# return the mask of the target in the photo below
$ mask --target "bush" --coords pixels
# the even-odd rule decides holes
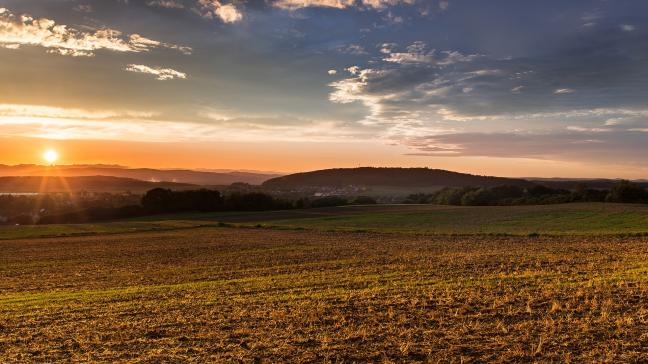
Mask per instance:
[[[403,203],[408,204],[427,204],[433,202],[434,196],[436,195],[432,194],[421,193],[417,193],[415,194],[410,194],[403,202]]]
[[[373,198],[369,196],[358,196],[353,200],[352,204],[359,205],[366,205],[377,204],[377,201]]]
[[[314,208],[323,207],[330,207],[347,205],[348,201],[344,198],[336,196],[329,196],[325,197],[318,198],[310,202],[310,207]]]
[[[629,203],[642,203],[648,201],[648,194],[645,189],[638,185],[625,180],[622,180],[611,189],[606,198],[606,201],[610,202]]]
[[[147,192],[143,197],[141,202],[144,209],[151,213],[168,213],[192,211],[199,211],[203,212],[218,211],[223,209],[223,199],[219,191],[206,189],[185,191],[174,191],[167,189],[157,188]]]

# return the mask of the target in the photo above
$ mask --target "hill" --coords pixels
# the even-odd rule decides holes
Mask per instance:
[[[0,165],[0,176],[30,176],[59,175],[67,177],[96,176],[107,176],[128,178],[146,181],[164,181],[202,185],[228,185],[237,182],[242,182],[257,185],[271,178],[279,176],[276,174],[270,174],[247,172],[239,172],[235,171],[225,172],[198,171],[181,169],[165,170],[146,168],[129,168],[121,166],[93,165],[69,165],[55,166],[21,165],[14,166]]]
[[[183,189],[194,188],[197,186],[190,184],[166,182],[153,182],[134,179],[108,176],[59,177],[57,176],[25,176],[23,177],[0,177],[0,193],[5,193],[70,192],[86,191],[91,192],[122,192],[127,191],[136,192],[140,192],[159,187],[177,189]]]
[[[480,186],[489,187],[503,185],[532,186],[532,182],[521,179],[474,175],[437,169],[419,168],[384,168],[362,167],[361,168],[331,169],[300,173],[274,178],[263,183],[264,188],[287,189],[310,187],[340,187],[353,185],[358,186],[388,186],[411,187],[450,186],[454,187],[471,186]]]

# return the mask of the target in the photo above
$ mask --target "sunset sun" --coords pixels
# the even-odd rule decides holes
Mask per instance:
[[[48,150],[43,154],[43,159],[50,164],[54,164],[58,159],[59,157],[58,153],[54,150],[50,150],[52,149]]]

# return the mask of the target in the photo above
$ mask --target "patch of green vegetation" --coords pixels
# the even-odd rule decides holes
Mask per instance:
[[[13,226],[0,226],[0,240],[23,239],[29,238],[52,237],[77,236],[112,234],[147,231],[181,229],[205,226],[205,221],[197,220],[188,221],[182,220],[168,220],[156,221],[153,220],[149,221],[129,221],[100,223],[78,224],[27,225]]]
[[[182,229],[208,226],[231,227],[241,226],[246,227],[304,230],[403,233],[414,234],[503,235],[522,235],[526,236],[551,235],[618,235],[639,236],[648,234],[648,206],[631,204],[586,203],[574,203],[557,205],[515,206],[451,206],[429,205],[395,205],[349,206],[317,209],[245,212],[190,213],[150,216],[116,222],[105,223],[0,227],[0,239],[12,239],[103,234]]]
[[[540,234],[555,235],[573,235],[642,234],[648,232],[648,207],[641,205],[628,205],[593,203],[583,204],[528,206],[458,207],[451,207],[411,212],[371,212],[333,216],[266,221],[262,224],[285,228],[289,227],[322,230],[362,231],[402,233],[447,234],[507,234],[536,236]]]

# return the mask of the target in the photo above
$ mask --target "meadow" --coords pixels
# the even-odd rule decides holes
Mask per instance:
[[[181,214],[156,215],[132,219],[84,224],[64,224],[17,226],[0,226],[0,239],[73,236],[182,229],[201,227],[215,227],[225,225],[232,227],[253,227],[257,228],[329,231],[365,231],[369,232],[442,235],[454,234],[465,235],[484,234],[501,235],[648,235],[648,205],[603,203],[572,203],[570,204],[522,206],[454,206],[432,205],[384,205],[348,206],[294,210],[250,212],[185,213]]]
[[[442,220],[439,215],[457,213],[453,208],[429,206],[389,207],[351,207],[347,210],[328,209],[271,213],[240,213],[170,216],[106,224],[122,224],[119,228],[84,232],[90,235],[0,240],[0,356],[4,362],[451,362],[639,362],[648,357],[648,237],[629,234],[641,231],[644,207],[620,205],[574,205],[573,211],[553,206],[502,208],[494,231],[511,228],[505,217],[529,224],[508,235],[485,234],[476,228],[494,222],[493,209],[459,209],[466,223]],[[530,235],[528,231],[554,232],[577,223],[545,223],[557,218],[550,209],[582,217],[580,234]],[[607,217],[626,216],[627,227],[602,223]],[[387,224],[398,216],[410,225]],[[132,224],[137,224],[143,231],[123,232]],[[275,225],[258,227],[260,220]],[[221,228],[215,221],[230,221]],[[145,226],[163,231],[145,231]],[[521,212],[536,213],[530,218]]]

